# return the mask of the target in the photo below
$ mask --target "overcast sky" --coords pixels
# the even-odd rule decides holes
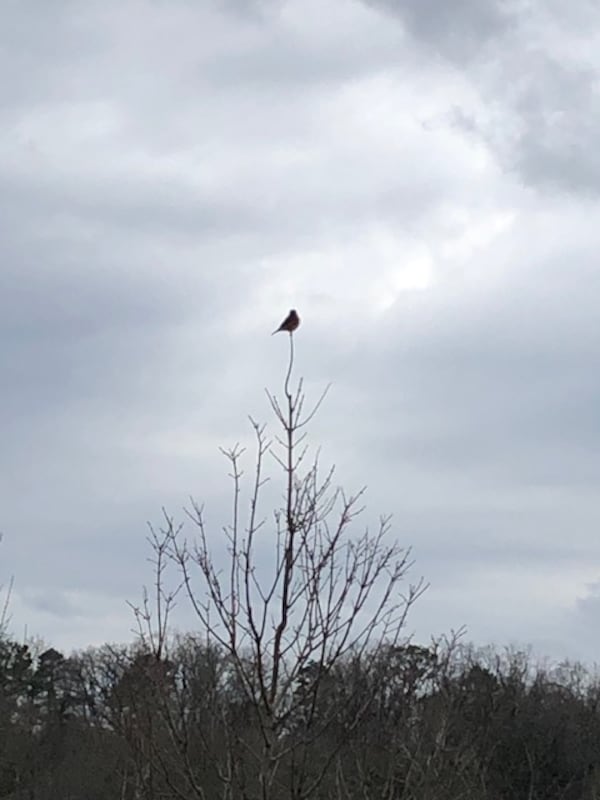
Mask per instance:
[[[281,392],[288,337],[268,335],[292,306],[300,312],[296,365],[314,399],[329,381],[333,386],[310,435],[346,490],[368,485],[366,522],[392,512],[394,534],[414,551],[413,579],[423,575],[432,585],[408,621],[419,641],[465,624],[470,641],[530,644],[541,654],[600,660],[600,322],[600,150],[600,10],[594,0],[455,0],[140,0],[9,0],[3,5],[0,57],[0,358],[1,372],[0,580],[14,576],[11,629],[65,648],[129,639],[133,621],[125,600],[136,601],[151,576],[145,522],[158,522],[163,504],[179,519],[190,495],[205,503],[217,538],[228,511],[227,467],[217,447],[249,439],[248,414],[271,423],[264,387]]]

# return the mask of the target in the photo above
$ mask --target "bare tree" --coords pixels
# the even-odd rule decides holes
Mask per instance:
[[[0,637],[5,637],[7,633],[10,620],[9,609],[11,597],[14,585],[14,576],[11,576],[8,583],[8,586],[0,585]],[[0,531],[0,543],[2,540],[4,534]],[[1,597],[4,592],[4,598]]]
[[[382,517],[375,532],[355,530],[354,524],[362,511],[363,490],[349,496],[333,484],[334,469],[321,472],[318,454],[310,460],[305,430],[323,402],[327,389],[312,408],[307,409],[302,379],[293,388],[294,342],[292,332],[283,400],[266,391],[279,430],[272,441],[267,438],[266,427],[250,419],[256,442],[256,456],[248,509],[241,507],[243,449],[238,446],[222,451],[229,462],[233,487],[232,518],[225,530],[229,556],[225,567],[211,554],[211,538],[201,506],[193,502],[189,515],[197,534],[189,539],[167,514],[161,531],[152,530],[150,540],[155,556],[155,610],[146,595],[142,607],[135,609],[143,641],[158,658],[165,657],[169,615],[180,587],[197,616],[207,647],[217,647],[224,656],[237,702],[217,708],[225,734],[218,751],[211,754],[226,798],[315,798],[320,787],[336,772],[336,755],[368,709],[372,697],[365,684],[339,681],[340,667],[354,661],[365,671],[382,649],[399,644],[408,611],[425,587],[421,579],[414,585],[404,583],[410,564],[410,551],[389,540],[390,518]],[[191,733],[183,712],[161,702],[180,755],[186,760],[187,791],[204,798],[202,782],[189,758]],[[273,529],[259,512],[268,458],[281,477],[283,502],[274,514]],[[168,560],[177,567],[176,591],[167,591],[164,571]],[[273,560],[266,564],[259,556],[272,535]]]

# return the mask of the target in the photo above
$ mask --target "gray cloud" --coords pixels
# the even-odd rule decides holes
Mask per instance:
[[[432,69],[440,56],[459,70],[479,95],[477,102],[469,107],[459,105],[447,111],[446,124],[460,128],[470,136],[476,133],[498,158],[504,169],[514,171],[528,185],[542,189],[596,196],[599,185],[599,170],[594,146],[600,126],[597,62],[593,55],[595,46],[594,33],[600,20],[597,7],[584,1],[572,4],[548,3],[463,2],[442,7],[438,4],[382,0],[371,4],[387,11],[401,22],[421,49]]]
[[[458,3],[451,17],[428,4],[347,4],[334,0],[307,10],[293,3],[213,4],[60,4],[51,15],[12,8],[4,64],[0,111],[4,131],[0,144],[0,330],[3,565],[16,576],[14,622],[65,647],[127,636],[132,622],[125,604],[149,578],[144,522],[159,518],[161,504],[178,514],[190,494],[205,501],[216,538],[229,512],[229,485],[217,445],[250,441],[246,413],[269,418],[262,386],[280,387],[288,343],[268,335],[291,305],[301,310],[297,368],[313,397],[332,379],[333,389],[310,435],[350,489],[369,483],[369,520],[393,510],[398,534],[416,549],[417,567],[433,584],[414,622],[420,636],[466,622],[474,637],[574,644],[569,621],[594,574],[598,435],[595,422],[599,385],[594,370],[597,237],[589,211],[595,189],[594,116],[596,63],[553,52],[553,26],[561,7]],[[595,11],[580,3],[565,21],[563,44],[567,52]],[[561,191],[532,194],[524,185]],[[537,50],[531,53],[526,34],[533,31]]]
[[[410,34],[419,40],[424,42],[445,57],[461,62],[480,54],[482,49],[491,41],[495,42],[514,25],[520,4],[503,0],[461,0],[452,4],[441,4],[433,0],[425,0],[421,2],[414,0],[368,0],[369,5],[387,12],[401,20]]]

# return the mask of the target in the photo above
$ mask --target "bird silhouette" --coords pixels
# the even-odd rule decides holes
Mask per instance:
[[[291,309],[289,313],[285,319],[278,328],[274,331],[272,335],[278,332],[282,331],[286,331],[290,333],[290,334],[297,329],[300,323],[300,319],[295,309]]]

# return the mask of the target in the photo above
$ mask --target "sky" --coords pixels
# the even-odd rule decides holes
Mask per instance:
[[[527,646],[548,657],[600,660],[600,478],[599,267],[600,8],[591,0],[456,0],[452,5],[429,0],[55,0],[7,0],[0,37],[0,471],[0,583],[15,579],[9,608],[14,636],[38,636],[64,650],[132,638],[132,603],[152,580],[146,523],[160,523],[162,506],[182,521],[190,496],[205,504],[216,546],[230,511],[230,484],[220,447],[247,443],[246,468],[253,466],[249,415],[274,427],[264,388],[281,394],[287,355],[287,335],[269,336],[292,306],[303,319],[296,335],[296,376],[302,375],[309,401],[332,385],[308,439],[348,492],[367,486],[364,524],[375,525],[380,514],[393,514],[392,534],[413,551],[410,578],[431,584],[408,618],[407,632],[422,642],[464,626],[469,642]]]

